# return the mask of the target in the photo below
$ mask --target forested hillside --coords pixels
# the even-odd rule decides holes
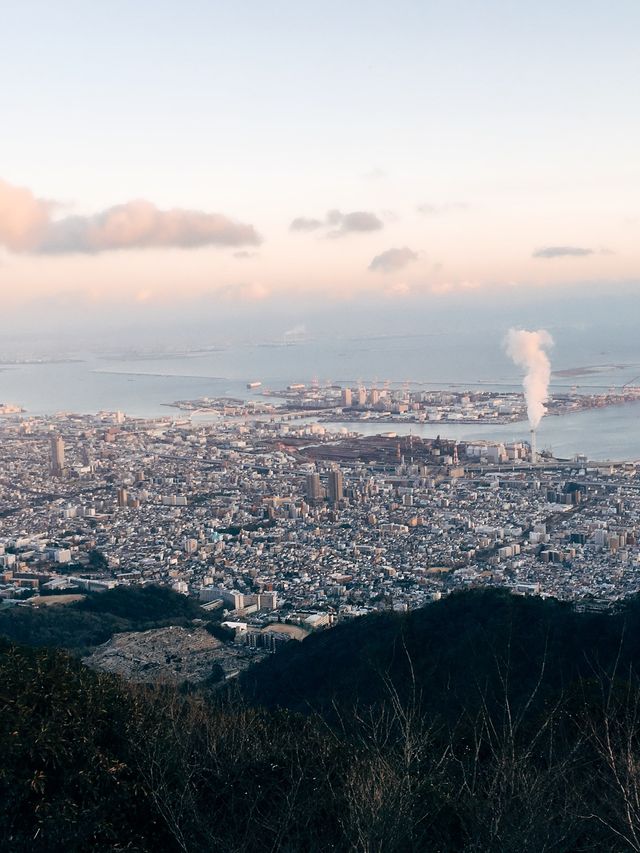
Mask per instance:
[[[64,649],[82,654],[105,642],[116,633],[145,630],[173,625],[188,626],[196,619],[205,622],[210,631],[223,638],[228,636],[219,627],[215,615],[208,614],[194,600],[159,586],[148,585],[143,587],[119,586],[107,591],[88,595],[84,600],[56,607],[12,607],[0,611],[0,635],[18,643]]]
[[[640,851],[640,687],[636,671],[640,634],[636,601],[617,614],[577,614],[567,605],[513,597],[505,593],[469,592],[411,614],[369,616],[290,646],[214,699],[168,687],[141,687],[92,672],[64,652],[2,643],[0,653],[0,849],[23,851],[146,850],[189,851],[380,851]]]

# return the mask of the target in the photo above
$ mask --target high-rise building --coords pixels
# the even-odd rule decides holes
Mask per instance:
[[[306,478],[306,495],[309,502],[313,503],[322,499],[323,495],[319,473],[309,473]]]
[[[366,405],[367,396],[367,392],[365,386],[360,386],[358,389],[358,394],[357,398],[358,402],[358,406],[363,407]]]
[[[50,469],[53,476],[60,476],[64,473],[65,463],[65,451],[63,439],[60,435],[52,435],[50,442]]]
[[[273,591],[259,593],[258,600],[258,609],[267,609],[272,610],[278,607],[277,593]]]
[[[351,388],[343,388],[341,394],[341,405],[346,408],[352,407],[352,392]]]
[[[379,402],[380,398],[380,394],[377,388],[372,388],[369,395],[369,401],[372,406],[376,406]]]
[[[128,503],[128,491],[122,487],[117,490],[117,503],[119,508],[127,507]]]
[[[343,477],[342,472],[338,469],[334,469],[329,472],[328,489],[328,495],[331,503],[335,504],[342,500],[344,495],[343,482]]]

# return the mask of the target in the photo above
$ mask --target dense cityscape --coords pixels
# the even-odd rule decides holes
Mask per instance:
[[[418,390],[405,383],[400,389],[384,382],[382,387],[360,383],[356,389],[327,383],[323,386],[316,380],[308,384],[295,382],[284,389],[260,391],[267,400],[218,398],[203,398],[175,401],[172,406],[191,413],[212,412],[228,416],[272,415],[297,417],[315,416],[324,423],[338,418],[356,423],[363,421],[407,423],[507,424],[526,420],[527,406],[522,394],[514,391],[500,391],[479,389],[462,391],[449,388]],[[564,415],[592,409],[620,405],[640,399],[640,389],[634,382],[600,393],[579,393],[576,385],[564,393],[556,392],[547,399],[546,413],[550,415]],[[246,384],[249,391],[257,391],[261,386],[260,381]]]
[[[188,418],[132,419],[121,413],[3,418],[0,427],[3,450],[0,599],[3,607],[60,604],[67,596],[125,585],[160,584],[197,599],[204,608],[218,611],[239,641],[274,650],[281,641],[375,610],[417,608],[467,586],[505,586],[516,592],[574,600],[579,607],[603,607],[640,590],[640,491],[635,464],[591,463],[585,456],[563,461],[537,451],[528,443],[456,442],[387,433],[368,438],[306,420],[231,418],[201,424]],[[506,406],[496,397],[492,407]]]

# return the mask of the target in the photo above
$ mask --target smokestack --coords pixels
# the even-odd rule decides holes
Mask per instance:
[[[553,342],[551,336],[545,330],[531,331],[510,329],[508,333],[505,343],[507,353],[514,363],[523,369],[525,373],[523,384],[529,423],[532,431],[536,429],[547,410],[545,404],[548,399],[548,389],[551,373],[551,366],[545,350],[552,346]]]
[[[531,331],[510,329],[504,344],[507,352],[515,364],[525,371],[523,385],[530,430],[530,452],[531,462],[534,466],[538,462],[536,430],[547,409],[545,404],[548,400],[548,391],[551,374],[551,365],[545,350],[553,345],[553,340],[546,330]]]

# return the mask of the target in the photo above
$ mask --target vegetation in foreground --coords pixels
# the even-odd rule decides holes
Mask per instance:
[[[120,586],[108,591],[90,594],[81,601],[54,608],[11,607],[0,611],[0,635],[20,644],[65,649],[82,656],[88,654],[93,648],[106,642],[116,633],[147,630],[175,625],[189,628],[195,619],[204,622],[208,630],[220,639],[228,639],[228,633],[218,625],[216,616],[206,612],[192,599],[163,587],[148,585],[143,587],[133,586]]]
[[[634,667],[640,634],[634,601],[618,616],[577,614],[556,602],[529,601],[497,592],[469,592],[413,614],[366,618],[307,640],[258,667],[243,686],[214,700],[165,688],[145,688],[92,672],[64,652],[2,643],[0,655],[0,849],[21,851],[266,851],[567,851],[640,850],[640,684]]]

